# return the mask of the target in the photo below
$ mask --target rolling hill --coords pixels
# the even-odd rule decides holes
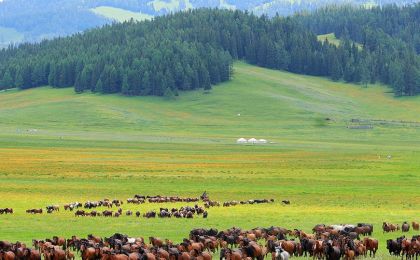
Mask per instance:
[[[2,239],[30,242],[32,238],[94,234],[105,236],[118,232],[139,236],[157,235],[177,241],[183,238],[191,228],[200,227],[228,228],[234,226],[249,228],[274,225],[309,230],[316,223],[348,223],[367,222],[375,224],[374,236],[380,240],[380,256],[387,260],[384,241],[396,234],[383,234],[379,227],[384,220],[396,223],[417,218],[416,205],[420,204],[417,194],[420,181],[418,160],[420,153],[420,98],[416,97],[396,99],[378,86],[363,88],[319,78],[270,70],[235,62],[233,80],[215,87],[209,95],[196,90],[184,93],[174,100],[157,97],[126,97],[117,95],[77,94],[70,88],[56,89],[45,87],[21,91],[11,90],[0,92],[0,174],[2,207],[14,207],[16,214],[0,216],[2,223]],[[190,196],[200,194],[207,189],[212,199],[221,201],[259,198],[290,199],[292,204],[286,207],[277,202],[272,204],[209,209],[209,219],[139,219],[124,216],[119,219],[110,218],[75,218],[72,213],[62,211],[51,215],[33,216],[23,213],[26,208],[40,208],[51,204],[100,199],[107,197],[126,199],[137,193]],[[270,143],[265,146],[235,144],[238,137],[267,139]],[[140,211],[155,209],[155,205],[125,206]],[[367,124],[373,128],[357,128]]]

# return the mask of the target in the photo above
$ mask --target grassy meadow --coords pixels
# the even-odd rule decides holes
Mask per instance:
[[[138,21],[149,20],[153,18],[153,17],[154,16],[139,12],[134,12],[127,10],[124,9],[107,6],[100,6],[95,8],[91,9],[92,12],[98,15],[120,22],[128,21],[132,19]]]
[[[309,230],[317,223],[331,224],[369,222],[375,225],[374,237],[380,240],[380,255],[386,259],[385,240],[402,234],[382,234],[381,225],[383,221],[398,223],[420,219],[420,97],[394,98],[385,87],[375,85],[364,88],[320,78],[269,70],[236,62],[234,77],[230,82],[214,87],[209,95],[199,91],[183,93],[174,100],[156,97],[125,97],[117,95],[75,94],[73,89],[54,89],[47,87],[22,91],[13,90],[0,92],[0,208],[13,207],[16,213],[12,215],[0,215],[0,239],[29,242],[33,238],[94,234],[108,236],[116,232],[137,236],[155,235],[177,241],[188,235],[189,230],[196,227],[215,227],[221,229],[237,226],[244,228],[273,225]],[[275,198],[277,203],[264,205],[246,205],[229,208],[211,208],[208,219],[148,219],[123,216],[117,219],[91,218],[76,218],[69,212],[38,216],[26,215],[25,209],[43,207],[47,205],[107,198],[127,199],[135,194],[199,196],[205,189],[213,200],[223,201],[262,198]],[[174,205],[166,204],[124,205],[123,209],[146,210],[185,205],[181,203]],[[236,138],[265,138],[271,143],[264,145],[237,145]],[[368,124],[373,129],[354,129],[348,126]],[[284,206],[279,202],[283,199],[291,200],[291,206]]]

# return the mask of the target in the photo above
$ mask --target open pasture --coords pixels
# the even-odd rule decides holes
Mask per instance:
[[[309,230],[316,224],[372,223],[375,227],[374,237],[380,240],[379,256],[386,257],[385,242],[387,238],[395,238],[396,234],[381,234],[382,221],[397,222],[420,220],[420,128],[416,125],[420,120],[420,98],[395,98],[380,86],[360,87],[319,78],[274,71],[237,63],[233,81],[214,88],[209,95],[200,91],[182,94],[174,100],[152,97],[123,97],[115,95],[75,94],[72,89],[52,89],[48,87],[23,91],[12,90],[0,93],[0,208],[11,207],[16,211],[13,215],[0,215],[0,238],[5,240],[30,242],[34,238],[95,234],[101,236],[108,236],[116,232],[145,237],[154,235],[179,241],[188,234],[189,230],[199,227],[211,227],[225,229],[236,226],[246,229],[272,225]],[[62,211],[56,214],[29,215],[24,210],[77,201],[130,198],[135,194],[161,195],[198,196],[206,189],[212,200],[220,201],[262,198],[275,198],[274,204],[242,205],[230,208],[210,208],[208,219],[147,219],[124,216],[117,218],[77,218]],[[270,143],[266,145],[237,145],[236,140],[241,137],[267,139]],[[371,120],[372,129],[349,129],[352,119]],[[144,211],[173,205],[129,205],[127,209]],[[284,199],[290,200],[291,205],[286,206],[280,203]],[[178,208],[186,203],[174,203]]]

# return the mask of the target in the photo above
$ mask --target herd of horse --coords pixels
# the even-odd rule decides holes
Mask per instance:
[[[400,225],[387,222],[383,222],[382,228],[384,233],[399,231],[401,229],[401,231],[404,232],[409,232],[410,228],[410,224],[406,221],[402,223],[401,227],[400,229]],[[420,224],[417,222],[414,221],[411,223],[413,230],[419,231],[419,228]]]
[[[339,260],[340,259],[353,260],[359,257],[375,257],[379,246],[378,240],[371,237],[373,230],[373,225],[365,223],[359,223],[355,225],[327,225],[321,224],[314,226],[310,234],[298,229],[291,230],[280,227],[256,228],[249,230],[245,230],[235,227],[221,231],[213,228],[209,229],[200,228],[191,230],[188,237],[177,243],[170,240],[156,237],[149,237],[147,242],[143,237],[131,237],[121,234],[115,234],[110,237],[101,237],[89,234],[85,239],[74,236],[67,239],[55,236],[51,239],[39,240],[32,240],[32,248],[20,242],[12,243],[5,241],[0,241],[0,260],[38,260],[42,258],[46,260],[74,260],[77,255],[83,260],[211,260],[217,254],[221,260],[262,260],[268,256],[273,260],[287,260],[291,257],[310,257],[314,259]],[[409,259],[417,259],[420,254],[420,236],[414,236],[410,239],[403,236],[394,240],[388,240],[387,245],[390,255],[398,256],[402,255]]]
[[[202,207],[197,205],[191,206],[185,206],[178,208],[174,208],[170,209],[161,207],[158,211],[153,210],[146,212],[142,215],[140,211],[134,212],[130,210],[126,210],[125,213],[123,212],[122,208],[118,208],[115,212],[110,210],[105,210],[101,212],[99,211],[93,210],[89,212],[84,210],[76,210],[74,214],[77,217],[102,217],[100,216],[107,217],[119,217],[124,214],[128,216],[133,216],[139,217],[143,216],[145,218],[157,218],[155,217],[164,218],[186,218],[191,219],[195,216],[201,216],[204,218],[208,218],[208,212]]]
[[[159,210],[152,210],[142,214],[141,211],[123,210],[124,201],[117,199],[108,199],[80,202],[72,202],[64,204],[62,207],[65,211],[74,212],[74,217],[119,217],[124,215],[129,216],[134,216],[148,218],[154,218],[158,217],[163,218],[193,218],[199,216],[206,218],[208,217],[208,209],[212,207],[229,207],[239,205],[248,205],[268,203],[273,203],[275,199],[254,199],[239,201],[230,201],[222,202],[210,200],[207,193],[205,192],[199,197],[162,196],[161,195],[149,196],[136,194],[131,198],[126,199],[126,203],[137,205],[147,203],[178,203],[182,202],[189,203],[194,203],[203,202],[203,207],[196,204],[193,206],[185,206],[178,208],[171,208],[171,209],[160,207]],[[60,211],[60,205],[49,205],[44,208],[37,208],[27,209],[26,213],[35,215],[45,213],[52,214]],[[14,212],[12,208],[0,209],[0,214],[13,214]],[[287,199],[281,202],[286,205],[291,204]],[[111,210],[115,207],[115,210]]]
[[[389,252],[390,255],[400,256],[400,254],[403,259],[404,255],[405,255],[407,259],[412,259],[416,258],[417,259],[420,254],[420,235],[416,235],[411,238],[406,238],[405,236],[397,237],[399,238],[393,240],[391,239],[387,240],[387,248]]]

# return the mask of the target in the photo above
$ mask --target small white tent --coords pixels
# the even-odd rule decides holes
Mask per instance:
[[[267,140],[263,139],[259,139],[258,142],[260,144],[267,144]]]
[[[256,144],[258,142],[257,139],[253,138],[252,138],[248,140],[248,143]]]
[[[237,141],[238,144],[243,144],[247,143],[247,140],[244,138],[239,138]]]

